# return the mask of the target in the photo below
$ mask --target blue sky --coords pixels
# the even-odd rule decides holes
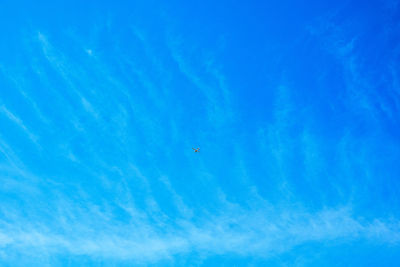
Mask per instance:
[[[400,1],[288,1],[279,1],[141,1],[63,1],[2,1],[0,7],[0,266],[395,266],[400,260],[400,115]],[[200,153],[193,153],[192,147],[201,147]]]

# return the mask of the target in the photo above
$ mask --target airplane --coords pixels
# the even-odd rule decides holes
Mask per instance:
[[[191,148],[195,151],[193,152],[199,152],[200,148],[194,149],[196,148]]]

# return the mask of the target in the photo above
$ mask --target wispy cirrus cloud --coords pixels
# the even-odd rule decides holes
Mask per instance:
[[[352,210],[348,195],[338,200],[349,204],[341,208],[326,201],[308,210],[304,201],[293,189],[299,181],[309,186],[317,184],[320,173],[327,172],[327,152],[322,147],[322,137],[305,124],[297,128],[299,111],[291,94],[291,87],[284,85],[276,88],[276,101],[272,111],[274,118],[263,130],[261,151],[269,171],[261,182],[267,179],[273,181],[264,184],[281,194],[279,204],[273,202],[251,178],[251,165],[245,161],[245,147],[235,142],[234,136],[221,134],[215,138],[231,151],[234,156],[223,162],[227,168],[221,168],[222,175],[214,174],[204,158],[191,158],[168,143],[173,133],[191,152],[189,140],[195,139],[193,132],[204,131],[192,118],[184,120],[171,110],[175,108],[185,112],[185,108],[193,105],[206,106],[207,126],[213,136],[219,133],[214,129],[225,129],[236,118],[229,81],[214,58],[200,58],[204,70],[198,70],[187,55],[185,39],[180,41],[170,34],[164,46],[179,70],[166,70],[163,61],[154,56],[152,44],[142,32],[133,31],[144,49],[145,67],[137,63],[135,54],[126,54],[116,48],[118,42],[112,44],[113,59],[108,61],[93,49],[87,58],[78,60],[70,56],[40,31],[34,38],[44,60],[33,63],[42,86],[52,91],[56,98],[50,105],[58,120],[52,120],[56,134],[49,134],[48,153],[46,160],[37,160],[40,174],[33,182],[26,181],[32,174],[1,167],[3,182],[6,176],[18,175],[19,179],[10,179],[3,188],[26,205],[21,208],[11,200],[3,200],[0,219],[0,246],[3,252],[0,256],[5,263],[13,255],[34,257],[49,262],[60,257],[85,257],[98,260],[129,261],[145,264],[177,259],[193,253],[202,257],[230,254],[263,258],[280,256],[301,245],[366,240],[371,243],[388,245],[400,243],[398,219],[366,218]],[[350,134],[347,138],[341,138],[337,150],[327,151],[338,157],[340,169],[346,178],[353,177],[352,169],[360,166],[353,156],[359,151],[348,148],[354,137]],[[175,104],[169,83],[172,79],[188,81],[200,95],[199,102]],[[18,116],[5,106],[0,106],[0,113],[24,131],[29,131],[24,116]],[[0,152],[6,156],[6,164],[19,161],[10,146],[0,142]],[[324,181],[327,187],[334,186],[341,190],[348,189],[337,182],[331,183]],[[287,171],[295,163],[301,166],[296,173]],[[232,183],[239,188],[234,194],[227,189]],[[345,45],[344,50],[352,50],[356,40]],[[362,165],[369,172],[367,156]],[[118,73],[112,67],[110,61],[120,68]],[[77,41],[82,52],[88,48]],[[330,196],[322,190],[318,196]],[[358,150],[370,156],[369,150]],[[59,163],[58,168],[52,168],[53,163]],[[196,113],[202,120],[204,113]],[[66,157],[60,159],[60,153]]]
[[[37,40],[45,58],[46,58],[48,62],[54,69],[57,74],[61,76],[66,84],[68,90],[64,90],[64,95],[71,95],[75,97],[79,100],[81,108],[82,108],[96,120],[100,120],[100,116],[96,106],[90,101],[98,101],[98,95],[92,93],[90,86],[93,80],[90,76],[89,72],[85,69],[86,65],[83,66],[80,64],[71,60],[68,56],[64,54],[51,43],[46,35],[38,31]],[[69,103],[69,104],[74,103],[74,101]],[[81,88],[78,89],[79,84]]]
[[[344,100],[347,108],[359,116],[363,117],[365,121],[374,122],[377,127],[381,127],[386,123],[396,123],[400,120],[396,115],[398,96],[396,92],[399,86],[395,84],[395,76],[392,76],[391,69],[394,66],[398,66],[397,59],[399,57],[398,48],[392,48],[390,44],[397,34],[393,28],[389,28],[381,31],[372,40],[366,39],[369,35],[371,29],[367,26],[357,23],[355,19],[351,19],[343,21],[339,19],[341,12],[345,12],[344,9],[326,16],[322,16],[312,24],[308,28],[310,35],[317,39],[321,47],[327,52],[334,56],[341,66],[345,85],[346,93]],[[381,45],[387,48],[381,56],[387,60],[386,66],[381,66],[380,62],[372,60],[368,62],[363,55],[368,46],[364,46],[365,42],[369,42],[371,46]],[[379,6],[380,12],[385,12],[388,20],[393,20],[395,17],[396,4],[388,2]],[[380,71],[372,71],[372,66],[378,67]],[[384,27],[382,21],[379,27]]]
[[[17,251],[22,254],[34,252],[40,255],[82,255],[105,259],[128,260],[140,263],[151,262],[156,262],[163,259],[173,259],[185,253],[192,252],[202,255],[223,255],[229,253],[263,258],[281,254],[287,252],[296,246],[306,244],[310,242],[351,242],[362,239],[370,242],[396,244],[400,243],[399,222],[390,223],[377,220],[370,222],[362,222],[353,218],[348,208],[334,209],[329,209],[314,213],[290,210],[285,212],[275,211],[247,211],[241,208],[237,208],[233,210],[227,210],[220,215],[200,219],[197,224],[184,220],[180,221],[177,226],[167,225],[160,229],[145,221],[137,221],[130,225],[121,225],[112,221],[105,213],[101,216],[91,213],[83,217],[84,221],[70,220],[62,223],[66,228],[57,228],[46,225],[34,224],[23,225],[1,223],[0,238],[0,244],[6,251],[13,252]],[[101,234],[96,234],[89,228],[102,229]]]

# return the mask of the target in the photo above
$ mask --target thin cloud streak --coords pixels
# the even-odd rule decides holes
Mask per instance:
[[[28,129],[24,122],[17,116],[13,113],[7,108],[6,109],[5,105],[1,105],[0,108],[0,113],[1,113],[23,130],[24,133],[28,136],[31,141],[37,145],[39,145],[38,143],[38,139],[39,139],[32,131]]]
[[[234,116],[228,89],[227,90],[226,80],[219,69],[214,65],[212,60],[204,61],[208,73],[211,74],[212,79],[216,82],[217,86],[212,86],[201,78],[191,66],[188,60],[185,59],[183,54],[181,40],[171,34],[167,37],[167,47],[169,48],[172,58],[176,63],[181,73],[196,87],[201,91],[206,98],[207,102],[205,103],[207,108],[208,117],[211,122],[217,123],[217,125],[223,125],[232,120]]]

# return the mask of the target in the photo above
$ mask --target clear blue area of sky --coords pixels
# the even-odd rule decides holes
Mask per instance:
[[[352,266],[397,266],[400,260],[400,2],[396,0],[342,1],[1,1],[0,11],[0,266]],[[200,153],[194,153],[192,147],[200,147]]]

